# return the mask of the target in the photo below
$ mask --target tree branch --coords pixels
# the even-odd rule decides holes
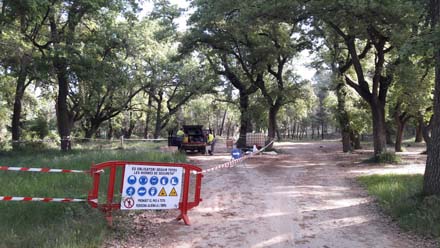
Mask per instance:
[[[353,80],[347,75],[343,75],[345,76],[345,80],[347,84],[351,87],[362,97],[367,101],[371,101],[371,97],[372,97],[371,93],[368,91],[363,90],[362,87]]]
[[[361,54],[358,55],[358,57],[360,60],[364,59],[372,47],[370,40],[368,40],[366,45],[361,53]],[[351,59],[348,59],[347,63],[346,61],[346,64],[339,68],[339,73],[342,74],[346,72],[352,65],[353,63]]]

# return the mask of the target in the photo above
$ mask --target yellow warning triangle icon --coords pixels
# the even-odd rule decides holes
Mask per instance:
[[[177,193],[174,187],[173,187],[169,195],[170,196],[177,196]]]
[[[163,186],[158,195],[159,196],[167,196],[167,194]]]

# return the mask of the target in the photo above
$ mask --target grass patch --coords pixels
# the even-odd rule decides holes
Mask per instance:
[[[376,155],[363,161],[365,163],[379,163],[398,164],[402,162],[402,161],[400,156],[395,154],[395,153],[390,152],[386,152],[378,155]]]
[[[84,203],[51,203],[29,202],[0,202],[0,230],[1,236],[0,247],[99,247],[109,231],[102,213]],[[88,170],[92,163],[98,163],[113,160],[143,161],[180,162],[187,160],[184,154],[173,155],[152,150],[149,144],[147,147],[140,144],[130,146],[130,149],[120,150],[104,150],[78,149],[68,153],[64,153],[57,150],[38,150],[38,152],[30,150],[4,152],[0,153],[0,164],[5,166],[28,167],[43,167]],[[92,179],[87,175],[73,174],[38,173],[24,172],[0,171],[0,195],[40,197],[62,197],[87,198],[87,194],[91,187]]]
[[[440,236],[440,198],[436,197],[428,197],[424,198],[421,196],[423,181],[423,175],[376,175],[359,177],[358,179],[361,184],[366,187],[369,193],[377,198],[379,204],[392,218],[396,220],[403,229],[414,231],[422,235],[439,238]]]

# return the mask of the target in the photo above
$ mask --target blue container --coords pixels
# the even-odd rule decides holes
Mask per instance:
[[[234,148],[233,150],[232,148],[231,155],[233,159],[238,159],[242,157],[243,155],[242,151],[240,149],[236,148]]]

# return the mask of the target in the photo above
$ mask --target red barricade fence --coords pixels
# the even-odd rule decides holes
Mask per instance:
[[[198,206],[202,200],[201,197],[202,169],[193,165],[181,163],[138,162],[118,161],[111,161],[92,165],[91,170],[72,170],[48,168],[39,168],[17,167],[0,166],[0,171],[34,172],[47,173],[82,173],[91,175],[93,180],[92,189],[89,191],[87,199],[65,198],[37,197],[1,196],[0,201],[28,201],[51,202],[61,202],[65,203],[70,202],[87,202],[92,208],[96,208],[104,212],[109,225],[112,225],[112,215],[113,211],[120,209],[121,205],[120,196],[122,195],[123,183],[126,165],[165,167],[181,167],[183,171],[183,190],[179,202],[178,207],[180,214],[177,218],[178,220],[183,219],[184,223],[189,225],[188,210]],[[194,194],[194,199],[190,201],[189,197],[191,182],[191,174],[195,175]],[[104,178],[107,183],[106,189],[101,188],[101,178],[103,174],[109,178]],[[100,196],[101,189],[105,191],[102,195],[106,198],[101,202]],[[118,169],[120,172],[120,179],[117,174]],[[116,189],[117,185],[119,185],[120,189]]]
[[[117,194],[122,194],[123,181],[125,172],[125,166],[131,164],[139,166],[155,166],[178,167],[182,167],[184,171],[183,179],[183,193],[179,205],[180,214],[177,219],[183,219],[184,223],[189,226],[190,222],[187,214],[189,210],[199,205],[202,200],[201,197],[201,184],[203,175],[199,173],[203,170],[202,169],[193,165],[181,163],[170,163],[146,162],[110,161],[91,166],[91,174],[93,178],[93,187],[88,196],[88,203],[94,208],[98,208],[106,214],[107,221],[111,226],[112,220],[112,211],[122,208],[120,201],[115,201],[115,195],[116,185],[119,184],[120,188]],[[102,171],[109,170],[109,173],[103,173],[104,175],[108,175],[108,179],[106,195],[106,199],[103,203],[99,199],[100,186]],[[189,201],[190,183],[191,174],[196,174],[194,197],[193,201]],[[122,168],[122,175],[118,181],[116,178],[118,168]]]

